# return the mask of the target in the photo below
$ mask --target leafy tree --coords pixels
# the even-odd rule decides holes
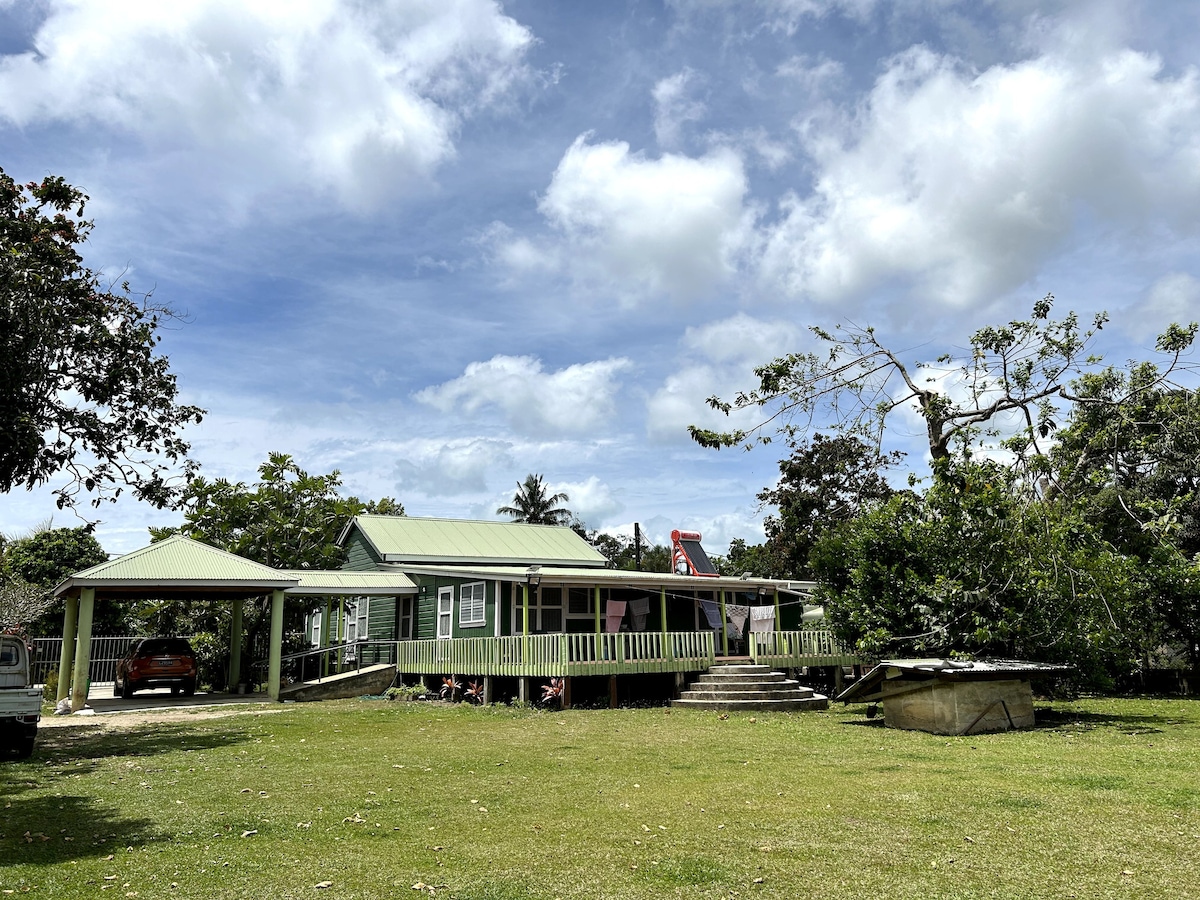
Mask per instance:
[[[514,521],[529,524],[543,524],[561,526],[569,525],[574,517],[571,511],[559,504],[569,501],[568,494],[561,492],[550,495],[541,475],[530,473],[518,486],[511,505],[501,507],[496,510],[497,514],[510,516]]]
[[[768,543],[749,545],[744,538],[736,538],[731,541],[726,554],[710,557],[720,575],[739,576],[748,572],[757,577],[772,578],[791,578],[798,577],[789,572],[785,564],[775,552],[773,547]]]
[[[183,493],[184,524],[178,528],[150,529],[155,539],[161,539],[177,531],[273,568],[332,569],[340,567],[345,557],[335,541],[348,519],[360,513],[404,515],[403,506],[390,498],[366,503],[354,497],[342,497],[338,491],[342,482],[337,469],[327,475],[311,475],[300,468],[290,455],[273,452],[259,468],[260,480],[251,486],[222,479],[210,481],[200,476],[191,480]]]
[[[1101,538],[1077,508],[1047,506],[1014,489],[1012,471],[995,464],[957,464],[953,479],[938,479],[923,496],[908,491],[825,534],[814,550],[813,561],[820,584],[819,593],[835,630],[866,657],[941,656],[962,653],[1075,664],[1084,679],[1100,685],[1134,666],[1144,649],[1142,624],[1137,616],[1140,581],[1135,567]]]
[[[826,529],[856,517],[871,505],[887,499],[895,492],[882,474],[883,470],[899,463],[904,455],[898,452],[885,454],[852,435],[827,436],[817,433],[810,442],[793,443],[791,454],[779,463],[781,476],[777,485],[758,493],[761,504],[775,506],[778,514],[766,517],[764,524],[770,554],[778,561],[776,567],[787,577],[800,577],[808,573],[808,557],[815,542]]]
[[[1143,616],[1148,625],[1156,625],[1161,641],[1185,646],[1193,669],[1200,667],[1200,394],[1195,391],[1159,388],[1156,368],[1144,363],[1126,372],[1111,369],[1082,381],[1079,393],[1090,401],[1075,406],[1052,454],[1055,464],[1047,479],[1046,494],[1054,503],[1078,505],[1108,543],[1137,561],[1145,584]]]
[[[139,498],[160,507],[172,504],[176,496],[166,477],[180,463],[188,474],[193,468],[180,432],[187,424],[201,421],[202,409],[177,403],[177,386],[166,357],[157,353],[159,325],[173,313],[146,297],[135,299],[126,284],[117,291],[102,289],[99,276],[83,265],[78,249],[93,227],[83,216],[87,196],[57,176],[20,186],[0,169],[0,493],[21,485],[31,488],[65,472],[69,481],[55,491],[59,508],[75,506],[81,491],[92,495],[92,505],[117,498],[127,487]]]
[[[28,635],[33,633],[32,623],[45,615],[52,605],[52,599],[48,592],[36,585],[32,585],[18,578],[0,575],[0,633],[13,633]]]
[[[274,568],[297,569],[337,569],[343,564],[345,552],[335,542],[348,519],[360,513],[404,515],[404,507],[391,497],[369,502],[339,494],[342,482],[337,469],[326,475],[313,475],[301,469],[290,455],[273,452],[259,468],[259,480],[252,485],[220,479],[193,478],[184,490],[184,524],[178,527],[150,529],[155,541],[180,532],[214,546]],[[150,630],[205,633],[216,655],[228,655],[228,605],[165,600],[143,606],[143,618]],[[243,609],[246,654],[269,628],[269,606],[267,597]],[[308,610],[293,602],[285,611],[285,630],[298,631]]]
[[[45,600],[40,613],[26,621],[30,633],[36,636],[61,634],[64,602],[52,599],[51,590],[72,574],[107,561],[108,555],[86,526],[71,528],[42,528],[28,536],[12,540],[5,545],[1,573],[4,578],[19,585],[23,583],[34,587]],[[128,605],[120,603],[107,603],[96,606],[92,627],[97,634],[127,634]]]
[[[1091,351],[1096,335],[1108,319],[1098,314],[1088,330],[1082,330],[1073,312],[1061,320],[1051,320],[1052,295],[1035,304],[1030,319],[980,329],[972,335],[963,363],[946,354],[933,363],[912,361],[886,346],[871,327],[840,326],[832,332],[814,326],[812,333],[829,347],[826,353],[789,354],[755,370],[759,386],[728,401],[710,396],[708,404],[721,412],[758,408],[768,415],[752,428],[721,432],[690,426],[691,437],[703,446],[715,448],[771,442],[774,431],[791,441],[811,427],[830,427],[880,446],[888,417],[898,409],[915,405],[924,419],[929,452],[937,472],[951,457],[954,443],[969,444],[981,435],[999,437],[1001,422],[1015,431],[1005,443],[1021,459],[1044,456],[1046,439],[1057,427],[1059,402],[1084,402],[1071,388],[1071,381],[1100,367]],[[1168,385],[1195,339],[1197,324],[1184,327],[1173,325],[1158,339],[1157,349],[1166,359],[1154,382],[1136,386],[1139,391]]]

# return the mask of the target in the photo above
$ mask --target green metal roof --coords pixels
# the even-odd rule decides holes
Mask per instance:
[[[84,587],[113,587],[150,586],[200,587],[274,590],[295,586],[298,580],[294,575],[262,565],[181,535],[175,535],[167,539],[105,562],[75,574],[56,587],[55,594],[59,595]]]
[[[343,544],[353,528],[357,528],[383,561],[422,563],[544,565],[567,565],[586,568],[604,568],[607,564],[606,558],[571,529],[564,527],[500,522],[408,517],[360,515],[350,521],[340,537]]]
[[[56,595],[77,592],[84,587],[150,590],[194,590],[233,591],[251,594],[280,589],[288,594],[323,595],[374,595],[393,596],[416,593],[416,585],[401,572],[355,572],[340,570],[277,570],[180,535],[174,536],[75,574],[55,588]]]
[[[395,596],[417,593],[417,587],[413,581],[400,572],[364,572],[344,570],[287,570],[285,574],[299,579],[299,585],[286,590],[287,595],[307,594],[320,596],[333,595],[364,595]]]
[[[684,590],[746,592],[763,588],[768,592],[774,591],[805,592],[814,583],[757,578],[690,576],[654,572],[576,567],[541,567],[537,573],[542,585],[629,587],[649,589],[667,588]],[[396,568],[412,575],[422,574],[502,580],[524,583],[529,575],[528,567],[501,565],[472,565],[456,566],[395,563]]]

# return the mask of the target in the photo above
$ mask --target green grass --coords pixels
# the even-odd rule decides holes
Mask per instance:
[[[91,719],[43,730],[32,761],[0,765],[0,891],[44,897],[323,898],[441,897],[519,900],[530,898],[1200,897],[1200,703],[1158,700],[1094,700],[1045,706],[1034,731],[953,739],[868,725],[860,709],[757,717],[662,709],[551,712],[357,701],[271,707],[210,719],[181,716],[128,730],[104,731]]]

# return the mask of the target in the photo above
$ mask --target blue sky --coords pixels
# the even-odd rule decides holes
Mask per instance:
[[[88,191],[96,226],[86,260],[186,314],[163,340],[185,400],[210,411],[188,434],[205,475],[250,481],[270,450],[288,452],[312,473],[341,469],[348,493],[395,496],[415,515],[491,518],[527,472],[541,472],[591,527],[630,532],[635,520],[661,542],[673,526],[702,530],[709,552],[722,552],[732,537],[762,537],[755,494],[775,479],[779,444],[750,452],[701,450],[688,440],[687,424],[714,424],[703,398],[752,386],[752,368],[781,353],[811,349],[808,325],[869,324],[913,360],[961,350],[974,328],[1022,316],[1051,290],[1060,309],[1112,314],[1100,345],[1113,360],[1144,356],[1166,323],[1200,318],[1200,93],[1195,6],[1179,3],[736,0],[583,3],[470,0],[121,3],[0,0],[0,166],[21,181],[58,173]],[[113,553],[144,545],[147,525],[178,522],[178,515],[124,502],[100,508],[99,539]],[[48,489],[0,496],[0,531],[18,534],[54,513]],[[893,438],[921,471],[920,444],[901,427]]]

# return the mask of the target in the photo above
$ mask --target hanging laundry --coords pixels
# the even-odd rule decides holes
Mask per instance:
[[[606,633],[614,633],[618,632],[626,611],[627,603],[624,601],[608,600],[606,608]]]
[[[750,623],[750,632],[772,632],[775,628],[775,610],[774,606],[757,606],[751,608]]]
[[[709,627],[715,631],[721,627],[720,612],[719,606],[716,601],[708,600],[699,600],[700,604],[703,610]]]
[[[727,615],[730,622],[736,630],[737,637],[742,634],[747,619],[750,613],[750,607],[746,605],[735,605],[731,604],[726,606]],[[733,630],[729,633],[733,634]]]
[[[645,631],[650,604],[649,597],[641,597],[635,599],[630,602],[629,607],[632,617],[632,630],[638,632]]]

